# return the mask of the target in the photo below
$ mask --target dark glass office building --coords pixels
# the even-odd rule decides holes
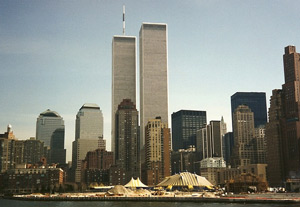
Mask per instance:
[[[206,126],[207,120],[206,115],[206,111],[183,110],[182,110],[179,111],[172,114],[172,147],[174,151],[178,151],[180,149],[186,149],[191,145],[197,146],[196,145],[196,131]]]
[[[230,163],[230,160],[231,158],[234,145],[234,139],[233,132],[229,132],[225,134],[223,138],[224,150],[224,160],[226,161],[227,167]]]
[[[65,164],[66,162],[66,149],[64,149],[64,144],[65,130],[64,128],[61,128],[57,129],[53,132],[50,143],[50,162],[52,163],[56,163]]]
[[[231,96],[231,106],[232,118],[233,116],[234,110],[240,105],[247,105],[251,110],[254,114],[254,123],[255,127],[257,127],[261,125],[265,125],[267,122],[267,115],[266,98],[266,94],[263,92],[238,92]]]

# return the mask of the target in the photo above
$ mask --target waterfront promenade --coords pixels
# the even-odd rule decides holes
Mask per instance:
[[[287,194],[289,193],[275,194],[267,193],[265,194],[252,194],[238,195],[224,196],[206,197],[202,194],[178,195],[151,196],[108,196],[104,194],[94,194],[96,195],[84,194],[77,195],[69,194],[60,195],[42,196],[31,195],[23,196],[19,196],[3,197],[7,199],[38,201],[130,201],[153,202],[199,202],[206,203],[204,202],[221,203],[266,203],[289,204],[296,203],[300,204],[300,194]]]

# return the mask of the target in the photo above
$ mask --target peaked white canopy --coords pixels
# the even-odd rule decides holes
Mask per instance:
[[[125,187],[132,188],[136,188],[149,187],[147,186],[141,182],[139,178],[136,179],[132,178],[131,179],[125,186]]]

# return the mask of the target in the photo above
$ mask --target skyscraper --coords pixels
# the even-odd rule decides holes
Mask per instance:
[[[267,121],[267,117],[266,98],[266,94],[263,92],[238,92],[231,96],[231,105],[232,121],[233,119],[233,114],[236,108],[240,105],[247,105],[251,110],[254,114],[254,123],[255,127],[257,127],[261,125],[265,125]]]
[[[185,149],[189,148],[190,144],[196,146],[196,131],[206,126],[207,120],[206,115],[206,111],[186,110],[181,110],[172,114],[172,148],[174,151],[178,151],[180,149]]]
[[[120,104],[116,113],[116,130],[115,134],[116,138],[115,147],[115,158],[117,166],[125,171],[126,177],[126,183],[133,177],[135,178],[140,177],[140,150],[138,132],[138,112],[134,103],[129,99],[124,99]]]
[[[64,148],[64,139],[65,127],[63,119],[58,113],[49,109],[44,112],[41,113],[37,119],[36,126],[36,139],[44,142],[44,146],[46,146],[50,147],[50,156],[48,156],[48,163],[54,163],[63,162],[60,164],[64,164],[66,159],[66,151]],[[51,154],[53,156],[53,160],[51,156]]]
[[[140,112],[141,146],[145,145],[145,128],[149,120],[155,117],[160,116],[163,123],[168,123],[168,60],[167,37],[167,24],[151,23],[143,23],[141,27],[139,36],[140,58]]]
[[[285,83],[282,87],[282,90],[278,89],[273,90],[270,101],[269,118],[269,122],[266,127],[267,153],[268,175],[268,180],[271,186],[277,186],[281,185],[289,179],[300,179],[300,149],[299,145],[300,141],[299,139],[300,135],[300,97],[299,93],[300,89],[300,53],[296,53],[296,49],[295,46],[287,46],[285,49],[285,53],[283,56]]]
[[[234,132],[233,130],[234,138],[233,159],[231,163],[234,167],[241,166],[243,166],[256,163],[255,162],[255,149],[254,142],[253,142],[255,134],[254,121],[254,114],[248,106],[244,105],[239,105],[235,110],[233,116]]]
[[[95,150],[103,146],[103,117],[102,112],[97,104],[89,104],[87,103],[82,106],[77,114],[76,118],[75,137],[75,141],[73,142],[72,159],[72,168],[74,175],[74,181],[78,183],[82,181],[83,177],[82,176],[82,161],[85,159],[87,152]]]
[[[63,129],[56,129],[53,133],[51,138],[50,147],[50,154],[51,162],[54,163],[59,163],[63,164],[66,163],[66,149],[64,149],[64,140],[65,130]]]
[[[99,138],[103,138],[103,116],[102,112],[97,104],[89,103],[85,103],[80,109],[76,117],[75,138],[75,140],[81,139],[92,140],[98,140]]]
[[[284,99],[283,91],[279,89],[272,90],[272,95],[270,99],[269,117],[269,121],[266,126],[266,138],[267,152],[266,150],[267,156],[267,162],[268,166],[267,171],[268,182],[270,186],[283,186],[285,181],[284,161],[283,150],[283,125],[284,109],[283,105]]]
[[[114,36],[112,42],[112,120],[111,143],[111,147],[112,151],[115,152],[115,116],[118,109],[118,105],[125,99],[130,99],[136,105],[136,37],[128,36]]]
[[[201,153],[199,154],[202,155],[202,159],[216,157],[223,157],[223,140],[222,127],[221,121],[210,121],[209,125],[204,126],[204,127],[197,131],[197,151]]]
[[[170,130],[168,127],[167,123],[163,123],[160,117],[156,117],[155,119],[149,120],[147,125],[145,129],[146,134],[145,153],[145,173],[143,177],[143,181],[148,185],[154,186],[160,182],[166,177],[171,175],[171,167],[170,163],[171,159],[170,148],[171,150],[170,134]]]
[[[232,151],[234,146],[234,141],[233,132],[229,132],[225,134],[223,138],[224,148],[223,155],[224,153],[224,160],[225,160],[227,165],[230,165],[230,159],[232,155]]]
[[[51,140],[51,138],[55,130],[60,129],[64,129],[65,128],[63,118],[56,112],[49,109],[47,109],[47,110],[41,113],[37,119],[36,126],[36,139],[39,140],[43,141],[45,146],[50,146]]]
[[[296,53],[296,49],[295,46],[286,46],[285,49],[285,54],[283,55],[284,69],[285,80],[285,84],[283,84],[284,102],[284,114],[283,125],[284,123],[283,132],[283,150],[284,160],[285,166],[284,166],[286,178],[300,178],[300,150],[299,146],[300,140],[300,95],[299,93],[300,89],[300,53]]]
[[[223,156],[225,161],[225,145],[224,138],[225,140],[225,135],[227,132],[227,125],[224,120],[223,116],[222,115],[220,125],[221,129],[222,145],[222,151],[223,153],[222,158]]]

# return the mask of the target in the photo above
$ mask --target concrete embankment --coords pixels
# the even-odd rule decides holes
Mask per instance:
[[[95,197],[60,197],[56,196],[50,197],[37,197],[31,196],[33,197],[4,197],[7,199],[23,200],[32,201],[131,201],[138,202],[136,201],[149,202],[197,202],[228,203],[279,203],[283,204],[300,203],[300,199],[282,199],[258,198],[253,198],[231,197],[210,198],[196,197],[166,197],[162,196],[150,197],[127,197],[117,196]]]

